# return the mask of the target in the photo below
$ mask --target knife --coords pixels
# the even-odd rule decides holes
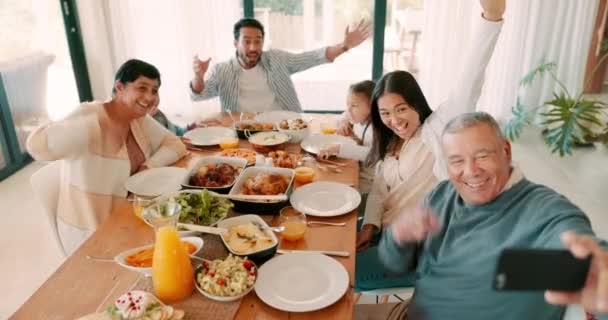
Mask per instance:
[[[279,249],[278,248],[277,253],[281,254],[294,253],[298,253],[302,252],[309,253],[316,253],[335,256],[347,257],[349,256],[349,252],[345,251],[337,251],[317,250],[291,250]]]
[[[212,227],[203,226],[191,224],[183,223],[177,223],[177,226],[180,227],[184,228],[188,230],[201,232],[206,233],[214,234],[222,236],[228,233],[228,230],[224,228]]]

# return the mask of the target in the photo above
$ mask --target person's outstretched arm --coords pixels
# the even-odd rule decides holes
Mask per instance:
[[[204,61],[200,60],[197,55],[193,57],[193,78],[190,83],[190,92],[192,101],[198,101],[216,97],[219,93],[218,86],[219,88],[218,72],[217,68],[213,68],[210,75],[207,80],[205,78],[210,62],[211,58]]]
[[[467,112],[471,112],[475,111],[477,102],[480,96],[484,81],[486,69],[494,51],[502,26],[502,20],[505,9],[505,0],[480,0],[483,10],[479,19],[475,26],[474,33],[464,56],[465,57],[457,76],[452,83],[452,87],[445,103],[445,107],[440,108],[440,114],[443,121],[447,122],[456,116]]]
[[[364,40],[368,38],[371,33],[372,29],[371,24],[367,23],[362,19],[358,24],[352,31],[347,27],[345,31],[343,42],[327,47],[326,52],[326,58],[332,63],[337,57],[351,49],[361,44]]]

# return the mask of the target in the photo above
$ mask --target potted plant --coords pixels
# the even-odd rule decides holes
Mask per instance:
[[[608,105],[601,101],[583,98],[583,94],[589,85],[589,79],[585,84],[581,92],[575,95],[571,95],[565,86],[556,76],[554,72],[556,64],[552,62],[542,63],[523,77],[520,83],[521,88],[531,85],[537,77],[541,77],[547,74],[555,80],[557,87],[551,100],[545,101],[543,105],[530,108],[526,108],[522,105],[520,97],[517,97],[516,104],[512,109],[513,117],[504,128],[504,133],[509,140],[513,141],[519,137],[524,127],[531,124],[537,114],[540,118],[540,125],[544,127],[543,134],[545,142],[551,149],[553,153],[558,152],[562,157],[566,154],[572,155],[572,146],[591,143],[600,139],[608,139],[608,124],[601,119]],[[608,56],[608,52],[606,52],[593,70],[590,79],[594,76],[599,67]]]

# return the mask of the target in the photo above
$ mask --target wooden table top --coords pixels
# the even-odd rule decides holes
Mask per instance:
[[[103,310],[116,298],[131,288],[139,280],[140,274],[122,267],[115,263],[94,261],[86,258],[87,255],[111,258],[125,250],[154,242],[153,229],[134,216],[131,203],[121,199],[115,206],[112,214],[79,249],[62,264],[56,271],[16,312],[10,319],[74,319],[87,314]],[[272,308],[261,301],[253,291],[243,299],[235,319],[324,319],[328,318],[343,319],[351,319],[354,305],[353,294],[355,263],[355,246],[357,215],[356,210],[347,214],[329,218],[309,217],[309,221],[346,222],[346,227],[309,227],[304,239],[296,242],[281,241],[279,248],[285,249],[318,250],[337,250],[350,252],[350,257],[335,257],[348,271],[350,278],[350,288],[342,298],[332,305],[318,311],[301,313],[289,313]],[[317,170],[315,181],[333,181],[358,186],[359,165],[357,161],[340,159],[335,161],[347,164],[340,173],[329,170]],[[200,156],[217,153],[221,150],[216,147],[210,147],[203,150],[193,150],[189,155],[177,162],[175,166],[185,167]],[[220,116],[224,125],[231,124],[231,118],[225,113]],[[287,146],[287,151],[300,152],[300,147],[296,144],[291,144]],[[264,217],[274,225],[278,225],[278,216]],[[241,140],[239,147],[248,148],[248,142]],[[313,121],[312,132],[317,130]]]

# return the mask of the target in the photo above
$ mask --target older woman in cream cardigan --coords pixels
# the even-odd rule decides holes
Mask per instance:
[[[161,83],[160,74],[156,67],[143,61],[133,59],[124,63],[117,71],[112,99],[107,102],[92,102],[84,103],[64,119],[46,124],[36,129],[27,139],[27,149],[35,159],[48,161],[63,160],[57,212],[58,231],[65,250],[70,255],[110,214],[118,199],[128,196],[123,184],[132,175],[148,168],[165,166],[173,163],[185,155],[186,149],[180,139],[164,128],[146,113],[158,102],[158,90]]]

